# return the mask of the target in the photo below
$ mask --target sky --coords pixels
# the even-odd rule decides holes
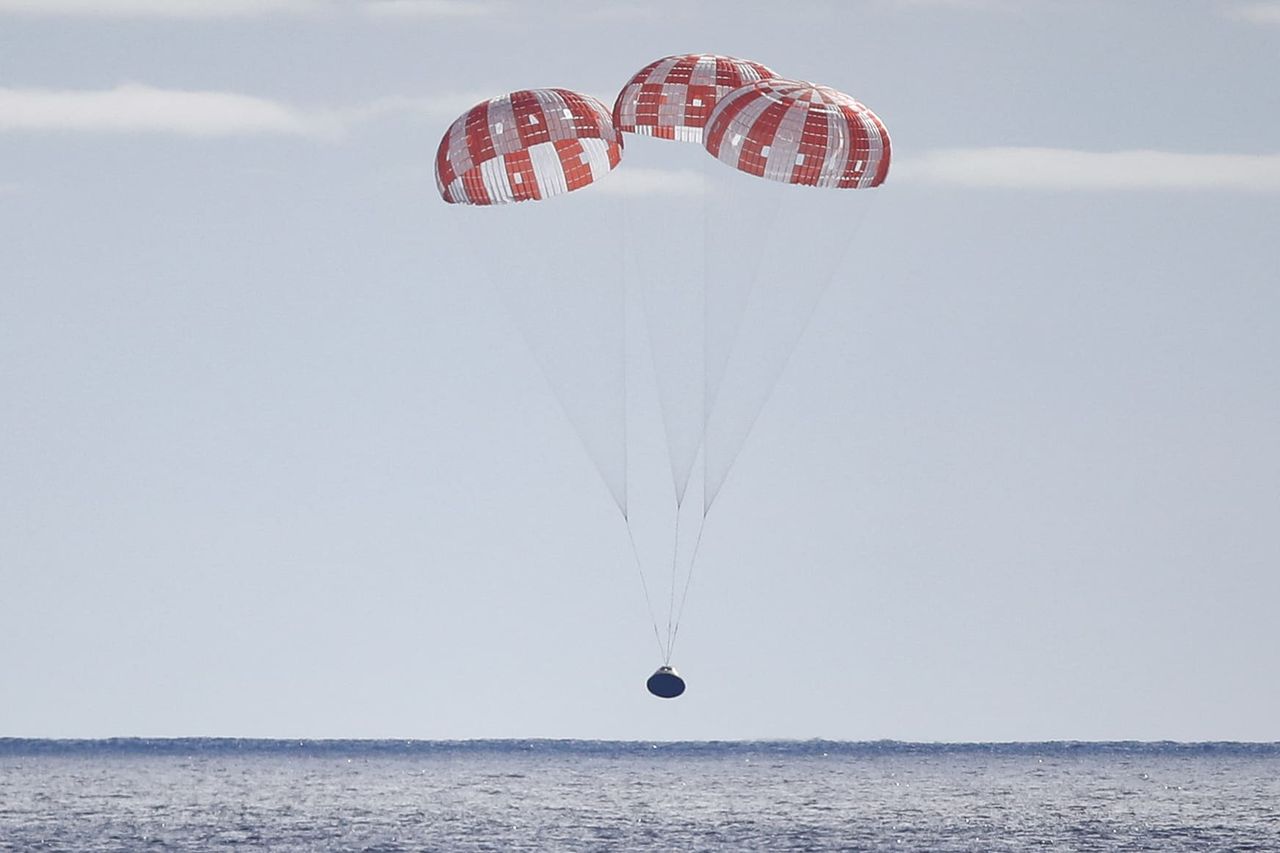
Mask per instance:
[[[1280,188],[1280,3],[1224,0],[795,0],[789,3],[367,0],[0,0],[0,737],[152,736],[694,739],[805,738],[939,740],[1280,740],[1275,608],[1280,596]],[[642,682],[660,662],[621,516],[489,272],[501,258],[527,249],[517,228],[484,241],[435,190],[433,152],[450,121],[477,101],[523,87],[564,86],[610,102],[633,73],[657,57],[689,51],[738,55],[850,93],[876,111],[894,138],[893,166],[818,303],[709,514],[674,659],[690,689],[676,702],[649,697]],[[642,557],[660,581],[664,555],[660,444],[633,449]],[[684,172],[625,166],[598,202],[641,209],[686,204]],[[574,238],[607,264],[627,239],[625,218],[588,218]],[[648,404],[640,358],[634,416]],[[581,273],[617,283],[612,267]]]

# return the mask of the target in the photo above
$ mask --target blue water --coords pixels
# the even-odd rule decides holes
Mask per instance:
[[[0,739],[0,849],[85,851],[176,850],[821,850],[1019,851],[1024,850],[1280,851],[1280,744],[1068,743],[935,745],[888,742],[627,743],[572,741],[277,741],[214,739],[62,741]]]

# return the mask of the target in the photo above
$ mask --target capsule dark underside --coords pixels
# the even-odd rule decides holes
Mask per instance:
[[[670,666],[662,666],[647,680],[646,684],[648,691],[657,697],[671,699],[679,696],[685,691],[685,682],[677,672]]]

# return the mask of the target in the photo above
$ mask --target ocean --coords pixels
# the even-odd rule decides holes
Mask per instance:
[[[0,740],[0,850],[67,851],[197,850],[504,851],[512,850],[815,851],[819,850],[1022,851],[1027,850],[1280,851],[1280,744],[1076,743],[975,744],[847,743],[825,741],[656,743],[577,741],[308,741],[208,739]]]

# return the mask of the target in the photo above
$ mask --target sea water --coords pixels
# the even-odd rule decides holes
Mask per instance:
[[[833,742],[633,743],[568,741],[276,741],[215,739],[60,741],[0,739],[0,849],[87,851],[164,850],[551,850],[866,850],[1011,851],[1031,850],[1280,851],[1280,744],[1068,743],[949,745]]]

